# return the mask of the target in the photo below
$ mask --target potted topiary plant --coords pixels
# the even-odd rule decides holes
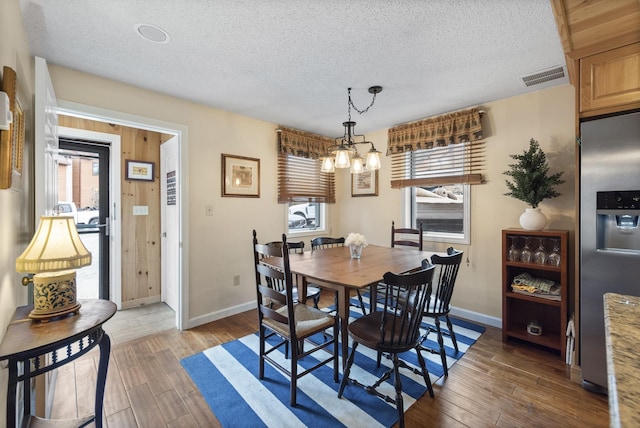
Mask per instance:
[[[543,200],[561,196],[553,187],[566,182],[561,179],[562,172],[549,175],[549,168],[545,154],[536,140],[531,138],[529,148],[520,155],[509,155],[518,162],[509,165],[510,169],[503,173],[512,178],[513,182],[505,179],[509,192],[504,194],[526,202],[530,207],[520,216],[520,223],[523,229],[530,230],[542,230],[546,225],[547,221],[546,217],[540,210],[539,205]]]

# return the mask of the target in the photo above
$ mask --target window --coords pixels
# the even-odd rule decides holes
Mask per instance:
[[[391,188],[408,188],[407,210],[414,228],[422,224],[425,231],[424,239],[435,241],[470,244],[470,185],[483,183],[482,172],[484,164],[484,148],[485,142],[482,137],[481,111],[475,108],[467,110],[397,126],[389,130],[388,152],[392,156],[391,179]]]
[[[326,204],[311,202],[304,203],[292,202],[288,204],[288,233],[293,234],[307,232],[313,232],[325,230],[325,212]]]
[[[469,196],[471,187],[467,184],[456,184],[428,187],[410,187],[409,209],[411,213],[411,219],[412,227],[419,227],[421,223],[425,232],[424,239],[439,242],[448,242],[466,244],[470,243],[470,203]]]
[[[335,203],[335,175],[331,173],[322,173],[320,158],[325,153],[327,146],[333,143],[331,139],[302,131],[286,128],[282,128],[277,131],[278,137],[278,203],[287,203],[287,210],[288,234],[313,233],[326,230],[326,221],[327,203]]]

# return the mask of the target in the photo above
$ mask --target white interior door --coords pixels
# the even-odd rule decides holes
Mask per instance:
[[[180,197],[179,144],[178,137],[174,136],[160,146],[161,154],[161,225],[162,240],[161,255],[162,260],[161,269],[161,299],[177,313],[179,312],[180,280],[181,253],[180,248]]]
[[[43,58],[35,57],[35,107],[34,111],[35,119],[35,148],[34,152],[35,168],[35,213],[36,227],[39,222],[40,216],[53,214],[58,200],[57,159],[58,147],[58,119],[56,111],[57,101],[46,62]]]

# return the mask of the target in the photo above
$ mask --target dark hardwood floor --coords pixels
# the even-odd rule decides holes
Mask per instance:
[[[486,332],[449,371],[449,376],[438,381],[434,386],[435,399],[425,395],[406,412],[406,424],[412,427],[607,427],[609,423],[607,397],[587,391],[569,380],[568,368],[558,354],[520,343],[502,343],[500,329],[488,327]],[[169,330],[113,346],[108,374],[103,420],[109,428],[146,427],[215,427],[220,426],[195,386],[179,363],[180,359],[208,348],[256,332],[256,311],[250,311],[185,331]],[[88,356],[59,369],[52,418],[67,418],[92,414],[94,386],[98,356],[93,350]],[[323,304],[332,304],[332,297],[323,296]]]

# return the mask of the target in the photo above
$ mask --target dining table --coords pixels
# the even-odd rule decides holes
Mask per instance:
[[[420,268],[423,260],[431,257],[435,252],[418,251],[415,249],[369,245],[362,250],[360,258],[351,258],[350,250],[348,246],[312,250],[299,254],[289,254],[291,273],[295,276],[300,302],[306,302],[306,288],[309,283],[324,288],[334,290],[337,295],[336,310],[340,326],[342,364],[344,369],[348,352],[348,331],[350,302],[351,292],[355,290],[364,290],[379,283],[386,272],[405,273]],[[283,259],[279,257],[271,257],[262,259],[262,263],[281,269],[283,268]],[[375,302],[377,287],[373,286],[371,290],[370,301]],[[370,308],[376,308],[373,303]]]

